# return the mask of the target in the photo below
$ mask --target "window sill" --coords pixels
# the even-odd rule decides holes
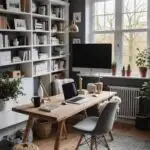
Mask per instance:
[[[123,76],[119,74],[115,75],[112,75],[112,73],[106,73],[108,74],[104,73],[99,73],[101,74],[97,73],[84,73],[86,74],[82,73],[77,75],[80,75],[78,76],[91,77],[97,77],[104,78],[102,77],[115,78],[130,79],[141,79],[145,80],[146,79],[150,79],[150,77],[146,76],[148,77],[140,77],[140,75],[132,75],[128,77],[129,76]]]

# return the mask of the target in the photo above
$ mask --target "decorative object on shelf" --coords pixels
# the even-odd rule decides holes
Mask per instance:
[[[103,83],[101,82],[99,82],[95,84],[97,89],[97,92],[95,93],[100,94],[103,90]]]
[[[20,0],[6,0],[6,6],[7,10],[14,11],[12,12],[17,12],[21,11],[21,5]]]
[[[3,16],[0,16],[0,23],[1,21],[0,25],[0,29],[8,29],[6,28],[10,29],[9,23],[8,22],[7,17]]]
[[[146,77],[147,73],[147,49],[141,50],[138,48],[137,47],[137,51],[138,53],[136,57],[136,64],[139,68],[140,73],[141,77]]]
[[[24,19],[14,19],[14,23],[16,31],[17,30],[26,30],[26,20]]]
[[[14,56],[12,59],[13,64],[14,63],[19,62],[21,62],[21,57],[19,56]]]
[[[73,38],[73,39],[72,43],[75,44],[81,44],[81,39],[79,38]]]
[[[46,10],[47,12],[46,7],[46,5],[40,5],[42,6],[38,6],[38,14],[45,15],[46,15]]]
[[[38,91],[37,91],[39,98],[40,96],[41,102],[43,100],[44,96],[43,88],[42,88],[41,84],[39,84]]]
[[[39,150],[39,148],[35,145],[31,143],[21,143],[23,144],[18,144],[14,146],[13,150]]]
[[[53,24],[51,29],[53,32],[57,32],[58,30],[57,24]]]
[[[18,46],[19,44],[19,42],[17,38],[16,37],[13,41],[13,46]]]
[[[37,9],[37,6],[35,2],[33,0],[32,3],[32,13],[36,13]]]
[[[125,76],[125,66],[123,66],[122,71],[122,76]]]
[[[19,95],[24,95],[23,91],[22,93],[23,87],[21,85],[21,79],[17,78],[13,79],[10,79],[8,74],[6,73],[4,74],[0,74],[0,110],[3,110],[5,107],[5,101],[13,100],[17,101],[15,100],[17,99]]]
[[[69,29],[70,27],[69,32],[79,32],[79,29],[75,22],[76,21],[72,21],[71,26],[70,24]]]
[[[88,83],[87,85],[87,89],[89,93],[96,93],[97,89],[96,85],[93,83]]]
[[[116,73],[116,69],[117,65],[116,62],[113,62],[111,66],[112,70],[112,75],[114,75],[115,77]]]
[[[81,94],[85,94],[85,89],[84,91],[82,86],[83,80],[83,79],[80,75],[79,78],[79,88],[78,93]]]
[[[74,12],[73,15],[73,20],[77,23],[81,23],[81,12]]]
[[[21,71],[19,70],[15,70],[13,71],[12,71],[8,74],[10,74],[9,77],[14,78],[21,78]]]
[[[126,74],[129,78],[131,75],[131,71],[132,73],[131,68],[130,64],[128,64],[126,72]]]

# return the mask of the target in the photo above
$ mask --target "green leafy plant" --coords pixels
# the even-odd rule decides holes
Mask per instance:
[[[146,82],[145,81],[141,88],[140,91],[140,97],[144,99],[150,100],[150,81]]]
[[[0,100],[7,101],[10,99],[16,100],[17,99],[19,95],[24,95],[23,91],[22,93],[23,87],[21,85],[21,79],[18,78],[14,79],[10,79],[8,74],[0,74]]]
[[[147,49],[141,50],[138,48],[137,49],[138,53],[136,57],[136,65],[139,67],[146,67],[147,65]]]

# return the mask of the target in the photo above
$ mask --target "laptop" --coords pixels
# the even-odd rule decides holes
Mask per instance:
[[[69,82],[71,83],[66,83],[62,85],[62,87],[64,95],[65,101],[68,103],[80,104],[86,102],[87,100],[87,98],[79,96],[77,90],[75,83],[76,82]]]

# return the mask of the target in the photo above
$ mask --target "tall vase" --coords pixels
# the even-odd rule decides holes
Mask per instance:
[[[5,102],[4,101],[0,99],[0,111],[3,111],[5,108]]]
[[[39,85],[38,90],[38,96],[40,97],[41,101],[42,102],[44,95],[43,89],[41,85]]]

